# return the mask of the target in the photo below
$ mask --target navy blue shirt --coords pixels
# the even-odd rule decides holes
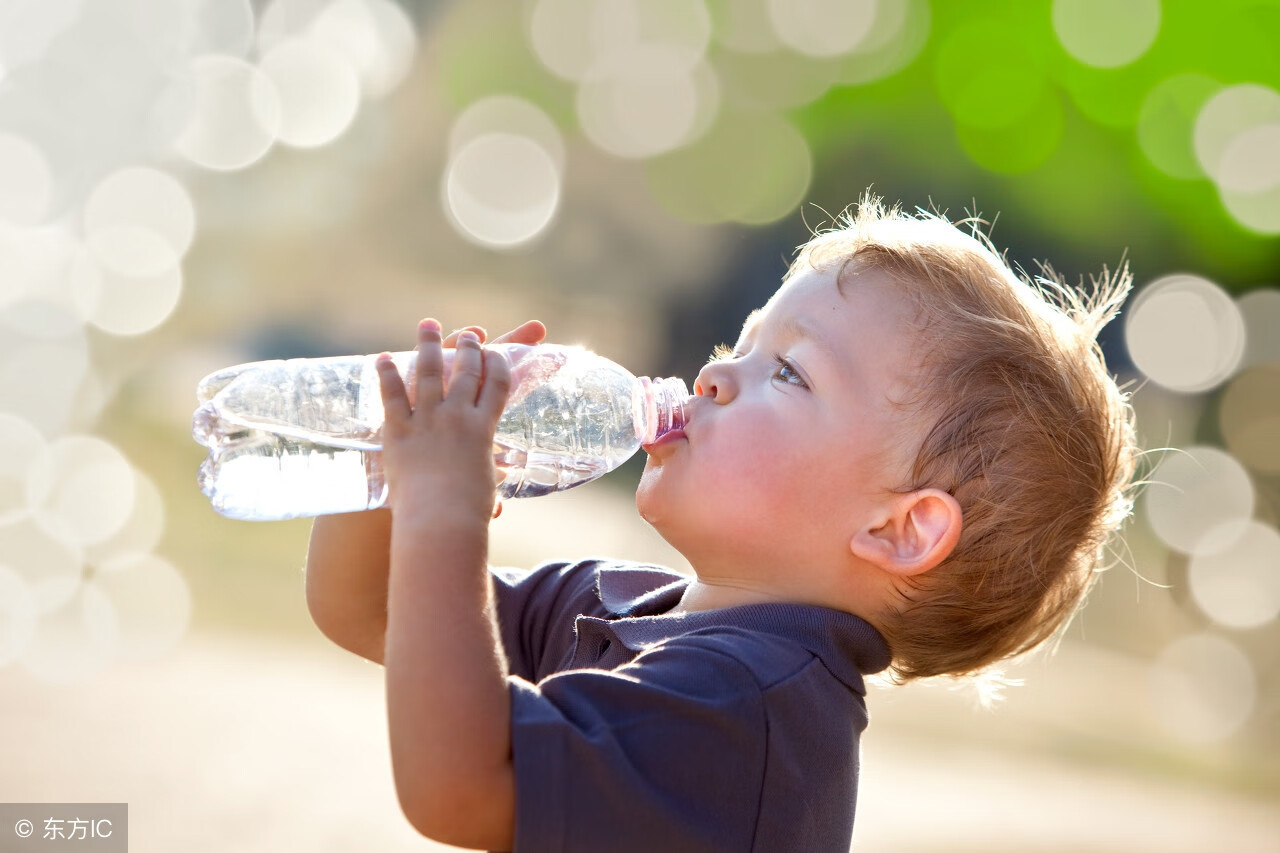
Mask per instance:
[[[859,765],[859,736],[867,723],[863,675],[883,670],[891,660],[885,641],[868,623],[846,612],[810,605],[769,603],[669,615],[691,579],[657,567],[591,560],[543,565],[531,572],[492,569],[500,626],[510,669],[511,733],[516,785],[515,853],[630,851],[807,851],[847,851],[851,844]]]

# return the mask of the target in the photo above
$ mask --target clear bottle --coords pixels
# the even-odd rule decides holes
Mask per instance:
[[[220,514],[243,520],[276,520],[377,508],[387,500],[379,441],[383,412],[375,355],[257,362],[224,369],[202,379],[196,392],[200,404],[193,415],[193,437],[210,451],[199,472],[200,487]],[[643,445],[684,425],[688,388],[682,380],[637,378],[615,363],[582,348],[553,345],[498,344],[486,348],[502,351],[511,366],[512,388],[495,434],[494,463],[503,478],[497,489],[501,498],[528,497],[563,490],[595,479],[617,467]],[[416,389],[416,351],[392,354],[412,399]],[[454,350],[444,350],[446,383]]]

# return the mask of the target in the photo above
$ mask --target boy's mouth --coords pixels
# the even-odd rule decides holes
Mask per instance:
[[[683,428],[676,428],[667,432],[652,443],[648,444],[642,446],[646,453],[651,453],[655,449],[675,441],[685,439],[685,434]]]

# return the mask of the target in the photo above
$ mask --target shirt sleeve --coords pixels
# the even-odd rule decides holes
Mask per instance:
[[[512,743],[516,780],[515,853],[599,851],[739,851],[751,849],[764,772],[766,737],[764,702],[756,679],[741,662],[690,634],[645,651],[629,664],[615,670],[577,669],[555,674],[536,684],[511,675]]]
[[[535,682],[554,669],[567,649],[572,648],[575,617],[581,613],[600,613],[600,601],[595,593],[598,561],[590,560],[578,562],[548,562],[530,570],[491,567],[490,571],[500,632],[510,673]]]

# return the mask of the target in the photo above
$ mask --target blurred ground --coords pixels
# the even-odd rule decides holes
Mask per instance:
[[[447,849],[418,838],[400,814],[391,781],[380,669],[331,645],[308,623],[301,579],[309,521],[250,525],[220,519],[189,484],[195,467],[176,453],[151,472],[171,499],[169,529],[202,533],[167,537],[161,550],[181,568],[191,588],[195,623],[180,646],[152,662],[116,663],[92,681],[73,686],[46,685],[15,664],[0,671],[0,801],[129,801],[133,853],[276,853],[280,851],[417,851]],[[978,708],[973,692],[937,686],[874,687],[869,702],[873,721],[866,737],[855,849],[868,851],[974,853],[1128,853],[1132,851],[1266,853],[1280,850],[1280,767],[1265,738],[1196,747],[1173,740],[1144,709],[1149,660],[1070,640],[1055,657],[1031,661],[1012,674],[1025,679],[994,711]],[[606,554],[688,568],[636,515],[626,492],[598,484],[540,500],[511,502],[493,528],[492,562],[527,566],[545,559]]]
[[[415,851],[451,849],[418,838],[398,812],[387,754],[380,670],[314,637],[291,640],[198,632],[188,638],[176,653],[156,663],[121,666],[94,684],[62,689],[37,682],[16,668],[0,672],[5,739],[0,801],[129,801],[130,849],[133,853],[327,851]],[[1188,779],[1170,780],[1081,758],[1068,761],[1040,751],[993,745],[992,729],[1016,730],[1023,740],[1049,737],[1054,724],[1021,701],[995,714],[974,710],[966,698],[946,691],[908,690],[872,697],[873,723],[866,742],[855,849],[873,851],[1060,851],[1196,853],[1213,850],[1252,853],[1280,850],[1280,819],[1275,802]],[[1068,671],[1096,664],[1078,650],[1058,657]],[[1058,684],[1047,689],[1056,695],[1079,686]],[[917,723],[931,717],[933,732],[921,732]]]

